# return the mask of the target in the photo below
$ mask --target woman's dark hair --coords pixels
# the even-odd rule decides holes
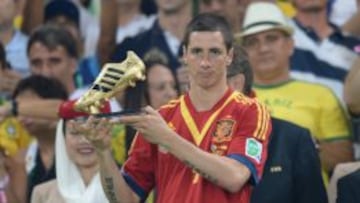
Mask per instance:
[[[40,97],[46,99],[58,99],[65,100],[69,97],[68,96],[67,92],[64,86],[57,80],[52,78],[48,78],[40,75],[32,75],[28,77],[21,80],[20,81],[15,88],[12,97],[14,100],[20,94],[25,91],[30,90],[37,94]]]

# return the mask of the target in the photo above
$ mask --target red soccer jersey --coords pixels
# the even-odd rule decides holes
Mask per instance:
[[[262,174],[267,155],[267,147],[269,136],[271,129],[270,117],[264,106],[259,104],[256,100],[246,97],[243,94],[229,90],[223,97],[211,110],[203,112],[197,112],[192,104],[188,95],[183,96],[178,100],[173,101],[161,108],[160,112],[170,127],[185,139],[207,152],[223,156],[227,156],[236,160],[248,167],[251,172],[251,177],[249,181],[239,192],[232,194],[226,191],[222,188],[208,181],[193,171],[182,162],[166,151],[162,147],[149,143],[139,135],[135,139],[127,161],[123,168],[122,173],[126,181],[129,185],[141,198],[145,198],[148,192],[156,186],[157,202],[164,203],[224,203],[229,202],[244,203],[249,202],[252,186],[258,182]]]

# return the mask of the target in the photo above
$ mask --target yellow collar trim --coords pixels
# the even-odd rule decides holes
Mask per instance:
[[[204,126],[201,130],[201,133],[198,129],[193,118],[190,113],[184,99],[184,96],[181,96],[180,101],[180,108],[181,114],[196,144],[198,146],[200,145],[202,141],[210,127],[213,123],[215,119],[218,115],[223,109],[235,96],[235,92],[233,92],[226,100],[219,109],[212,113],[208,120],[206,122]]]

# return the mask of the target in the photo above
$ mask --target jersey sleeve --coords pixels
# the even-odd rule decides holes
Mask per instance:
[[[255,102],[248,106],[238,118],[238,125],[234,134],[234,136],[230,144],[227,156],[236,160],[245,165],[250,171],[252,175],[250,181],[253,184],[257,184],[262,176],[263,170],[267,156],[267,149],[269,140],[269,136],[272,128],[269,114],[266,108],[262,105],[257,102]]]
[[[324,91],[322,97],[322,101],[326,101],[321,104],[322,108],[321,110],[319,122],[320,122],[320,127],[318,135],[320,136],[319,139],[323,140],[327,140],[329,141],[339,139],[350,139],[350,133],[349,122],[347,117],[340,103],[335,96],[329,89],[325,89],[329,91]]]
[[[147,196],[153,187],[155,183],[154,174],[155,162],[156,162],[155,158],[156,151],[155,153],[156,148],[151,144],[146,141],[141,135],[137,134],[132,144],[127,161],[125,163],[121,171],[122,174],[126,182],[129,186],[143,201]]]

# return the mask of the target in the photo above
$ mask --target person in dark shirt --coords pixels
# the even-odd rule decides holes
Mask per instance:
[[[19,116],[18,118],[23,125],[29,132],[32,135],[37,139],[37,147],[34,159],[35,164],[28,175],[28,201],[30,199],[33,188],[38,184],[52,179],[56,177],[54,162],[55,157],[54,152],[54,147],[56,124],[51,121],[44,119],[36,118],[29,116]],[[68,95],[65,89],[61,83],[55,79],[51,79],[38,75],[34,75],[20,81],[16,87],[13,94],[13,99],[19,102],[25,102],[29,100],[50,99],[56,99],[67,100]]]

